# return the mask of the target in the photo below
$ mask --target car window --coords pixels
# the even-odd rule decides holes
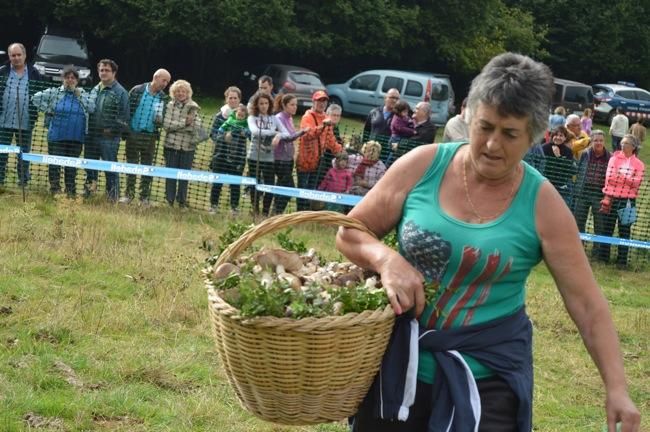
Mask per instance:
[[[617,92],[617,96],[628,99],[635,99],[635,91],[633,90],[621,90]]]
[[[390,89],[394,88],[397,89],[401,94],[404,83],[404,79],[396,77],[391,76],[387,76],[384,80],[382,87],[382,91],[383,93],[387,93]]]
[[[594,94],[595,96],[600,98],[607,97],[612,97],[614,93],[610,90],[606,88],[600,87],[594,87]]]
[[[566,86],[565,94],[564,99],[567,102],[571,102],[583,104],[589,103],[593,102],[593,95],[591,89],[587,87],[577,86]]]
[[[646,101],[650,101],[650,94],[638,90],[634,93],[636,93],[636,99],[639,100]]]
[[[431,97],[430,95],[431,100],[444,101],[448,100],[449,96],[449,92],[447,84],[437,83],[433,83],[431,91]]]
[[[312,73],[299,71],[289,72],[289,78],[293,81],[299,84],[309,85],[314,86],[320,86],[320,87],[324,86],[321,80],[318,75]]]
[[[405,96],[411,96],[418,97],[422,96],[423,92],[423,87],[421,83],[416,81],[408,80],[406,86],[404,93]]]
[[[363,90],[370,91],[376,91],[379,81],[379,75],[370,75],[363,75],[356,78],[350,83],[350,88],[353,89]]]
[[[61,55],[86,59],[87,55],[84,45],[75,39],[58,37],[44,37],[41,41],[38,52],[45,55]]]

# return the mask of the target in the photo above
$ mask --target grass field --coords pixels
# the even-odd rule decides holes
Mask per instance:
[[[0,350],[0,431],[217,431],[222,432],[345,431],[344,424],[291,428],[262,422],[241,409],[227,383],[214,348],[209,323],[206,296],[200,272],[226,225],[227,218],[171,209],[105,205],[102,201],[85,204],[30,194],[25,204],[17,193],[0,194]],[[528,310],[535,328],[535,431],[601,431],[604,420],[602,383],[562,305],[547,269],[541,264],[529,279]],[[595,266],[595,272],[609,300],[621,338],[632,397],[642,409],[644,431],[650,430],[650,292],[646,274],[618,271],[611,267]],[[293,235],[310,245],[333,254],[333,228],[297,227]]]

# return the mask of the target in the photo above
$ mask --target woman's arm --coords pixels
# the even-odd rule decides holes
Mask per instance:
[[[607,396],[607,415],[610,428],[618,421],[623,421],[623,431],[638,431],[641,416],[628,395],[619,341],[605,297],[597,284],[584,252],[574,218],[558,193],[549,182],[545,182],[541,187],[536,205],[536,225],[541,241],[544,259],[554,279],[569,314],[576,325],[587,349],[598,369],[605,385]]]
[[[253,138],[260,136],[269,136],[276,135],[277,131],[275,130],[275,126],[271,129],[267,127],[259,127],[263,126],[261,120],[259,116],[249,116],[247,120],[248,126],[249,129]],[[275,125],[274,117],[271,117],[271,124]]]
[[[32,97],[32,104],[36,107],[38,111],[44,112],[48,110],[51,104],[51,100],[59,91],[59,87],[54,88],[49,88],[45,90],[37,92]]]
[[[177,131],[186,127],[186,116],[182,116],[182,110],[178,110],[174,105],[173,101],[168,104],[164,117],[163,124],[163,128],[168,131]]]
[[[396,314],[400,314],[415,306],[418,317],[424,309],[425,301],[423,287],[424,277],[398,253],[367,233],[354,229],[340,228],[337,237],[337,247],[346,257],[359,266],[379,273],[391,304]],[[386,174],[350,212],[349,216],[360,220],[380,239],[396,227],[401,217],[404,202],[408,194],[430,165],[436,151],[437,145],[427,145],[416,149],[396,161]]]

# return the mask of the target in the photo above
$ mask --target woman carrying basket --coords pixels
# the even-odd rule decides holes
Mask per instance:
[[[551,184],[521,160],[530,147],[541,139],[547,126],[547,115],[553,92],[553,77],[548,67],[519,54],[507,53],[493,58],[473,81],[468,99],[471,118],[469,143],[421,146],[399,159],[349,214],[368,226],[380,239],[396,227],[400,246],[399,254],[371,236],[354,229],[340,228],[336,245],[354,263],[379,273],[395,313],[400,315],[412,309],[420,322],[403,349],[396,349],[396,341],[403,344],[413,333],[413,322],[404,317],[398,318],[393,340],[382,365],[381,379],[376,382],[354,418],[353,431],[531,431],[532,425],[532,326],[525,312],[525,283],[532,268],[543,259],[549,267],[566,306],[605,382],[608,431],[613,432],[620,421],[624,432],[638,431],[640,415],[628,395],[619,344],[607,303],[589,267],[572,214]],[[441,284],[436,295],[425,301],[424,283]],[[419,346],[409,344],[419,336]],[[396,389],[404,389],[399,396],[394,396]]]

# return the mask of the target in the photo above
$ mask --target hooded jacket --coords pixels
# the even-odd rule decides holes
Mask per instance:
[[[634,154],[628,158],[624,154],[622,150],[614,152],[608,163],[605,181],[605,185],[602,190],[605,195],[616,198],[637,198],[639,187],[643,180],[645,167],[643,162]]]

